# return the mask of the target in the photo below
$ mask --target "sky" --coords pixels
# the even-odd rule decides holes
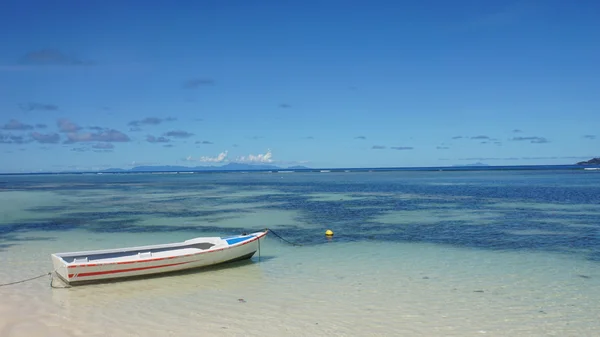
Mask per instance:
[[[5,0],[0,3],[0,145],[0,172],[25,172],[127,168],[140,165],[208,166],[232,163],[269,164],[284,167],[299,165],[316,168],[446,166],[479,163],[502,165],[570,164],[600,155],[600,2],[551,0],[527,1],[432,0],[414,1],[288,1],[207,0],[199,1],[64,1]]]

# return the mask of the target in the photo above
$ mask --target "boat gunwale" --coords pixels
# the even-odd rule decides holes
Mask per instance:
[[[106,249],[95,250],[81,251],[69,252],[55,253],[51,254],[61,258],[64,257],[71,257],[81,255],[89,255],[105,253],[114,253],[135,251],[148,249],[167,248],[176,248],[188,245],[191,243],[186,243],[186,241],[181,242],[162,244],[150,245],[130,247],[126,247]],[[206,239],[221,239],[218,237],[206,237]]]

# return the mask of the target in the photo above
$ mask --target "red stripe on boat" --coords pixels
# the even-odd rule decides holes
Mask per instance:
[[[264,237],[267,233],[267,231],[256,236],[252,239],[233,245],[217,249],[212,250],[208,250],[195,253],[177,256],[173,256],[161,258],[153,258],[144,260],[132,261],[115,262],[91,264],[87,264],[71,265],[67,266],[68,269],[92,266],[112,265],[119,264],[129,264],[140,263],[151,262],[169,259],[173,259],[198,255],[206,253],[211,253],[233,248],[233,247],[242,246],[248,244]]]
[[[184,262],[164,265],[154,266],[135,268],[126,269],[114,270],[95,272],[83,273],[73,274],[69,274],[68,277],[71,278],[74,276],[78,277],[78,278],[82,277],[95,276],[101,275],[112,274],[126,272],[138,271],[150,269],[160,268],[186,264],[194,261],[190,261],[188,262]]]

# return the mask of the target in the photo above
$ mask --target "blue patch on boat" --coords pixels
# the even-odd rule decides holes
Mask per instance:
[[[240,242],[245,241],[254,237],[253,235],[249,235],[251,236],[239,237],[228,239],[226,239],[227,243],[230,245],[232,245]]]

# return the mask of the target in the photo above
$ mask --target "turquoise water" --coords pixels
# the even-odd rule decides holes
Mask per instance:
[[[290,246],[270,234],[261,247],[261,256],[236,266],[174,276],[63,289],[51,289],[46,278],[0,289],[0,336],[97,335],[125,336],[270,335],[313,335],[542,336],[593,336],[600,327],[600,173],[577,171],[477,171],[473,172],[222,173],[171,175],[142,174],[96,175],[0,176],[0,255],[3,265],[0,284],[41,274],[51,269],[49,253],[180,241],[197,236],[230,235],[268,227],[302,247]],[[322,233],[331,228],[336,234],[330,241]]]

